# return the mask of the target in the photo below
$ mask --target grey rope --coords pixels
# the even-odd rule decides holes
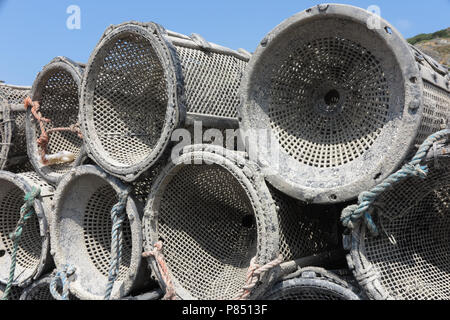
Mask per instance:
[[[63,270],[57,272],[55,276],[52,280],[50,284],[50,292],[53,297],[57,300],[69,300],[69,278],[75,273],[75,269],[74,267],[69,265],[65,265],[63,269]],[[57,290],[57,285],[58,279],[61,283],[62,289],[62,294],[60,294]]]
[[[369,229],[372,235],[376,236],[379,234],[378,229],[373,220],[372,215],[375,209],[374,204],[379,195],[383,193],[397,183],[413,176],[417,176],[424,179],[428,173],[428,165],[421,165],[421,163],[426,157],[428,152],[437,141],[441,140],[450,135],[450,129],[446,129],[433,134],[428,137],[419,148],[412,160],[401,169],[387,178],[380,184],[375,187],[370,191],[361,193],[359,197],[358,205],[353,205],[346,208],[342,211],[341,221],[346,228],[353,229],[354,227],[354,222],[358,221],[363,218],[366,225]]]
[[[128,197],[129,192],[128,191],[120,193],[118,203],[114,205],[111,211],[111,217],[113,224],[112,228],[111,241],[111,256],[107,288],[104,296],[104,300],[110,300],[113,287],[115,281],[119,273],[122,250],[122,229],[123,223],[125,219],[126,210],[125,209]]]
[[[15,271],[16,267],[16,259],[19,243],[23,232],[23,228],[27,220],[31,218],[35,212],[34,207],[34,202],[36,198],[40,196],[41,189],[37,187],[33,187],[31,191],[26,194],[24,198],[24,203],[20,210],[20,217],[16,227],[15,231],[9,235],[10,238],[13,242],[13,249],[11,255],[11,259],[10,272],[6,288],[3,295],[2,300],[8,300],[9,296],[14,280]]]

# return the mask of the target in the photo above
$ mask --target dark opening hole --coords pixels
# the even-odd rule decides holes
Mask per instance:
[[[410,80],[412,83],[416,83],[417,82],[417,78],[415,77],[411,77]]]
[[[378,173],[374,178],[374,180],[377,180],[381,177],[382,173]]]
[[[334,195],[330,195],[330,200],[335,201],[337,200],[337,196],[333,194]]]
[[[255,222],[254,217],[253,215],[245,215],[242,219],[242,224],[244,228],[248,228],[249,229],[253,227]]]
[[[6,252],[5,250],[0,250],[0,257],[1,257],[5,256]]]
[[[326,94],[324,98],[325,102],[328,106],[332,106],[337,104],[338,103],[340,99],[340,95],[338,91],[334,89],[332,90],[331,90]]]

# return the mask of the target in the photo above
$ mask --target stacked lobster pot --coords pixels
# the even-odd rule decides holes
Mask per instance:
[[[32,169],[27,156],[26,139],[26,128],[24,100],[30,93],[30,87],[17,86],[0,83],[0,134],[1,138],[0,153],[0,170],[7,169],[14,172],[24,172]]]
[[[62,271],[67,265],[74,271],[69,279],[70,283],[70,292],[79,299],[88,300],[102,300],[108,287],[112,273],[110,264],[112,260],[118,261],[118,271],[113,285],[110,289],[110,298],[117,299],[127,296],[131,291],[140,289],[146,285],[150,278],[147,269],[141,264],[142,244],[142,233],[141,229],[142,207],[128,187],[117,178],[110,176],[97,166],[85,165],[73,169],[61,179],[56,191],[55,204],[51,226],[51,245],[57,270]],[[113,222],[110,212],[119,201],[124,201],[124,209],[121,218],[123,220],[120,233],[112,232]],[[119,254],[116,250],[116,246],[112,244],[112,234],[121,246]]]
[[[322,268],[312,267],[308,267],[297,270],[298,271],[284,277],[268,291],[262,299],[265,300],[326,300],[361,300],[362,297],[358,287],[353,287],[351,283],[340,277],[336,274]]]
[[[448,285],[450,277],[448,246],[448,236],[450,228],[450,130],[446,129],[433,135],[427,139],[409,165],[393,175],[377,188],[364,195],[360,205],[349,209],[350,216],[343,212],[343,222],[354,231],[346,237],[346,246],[350,251],[348,258],[349,265],[369,298],[374,299],[417,300],[450,300]],[[347,219],[360,211],[364,215],[364,219]]]
[[[44,67],[42,71],[37,75],[31,91],[31,98],[26,101],[27,113],[27,147],[30,160],[36,172],[50,183],[56,184],[60,178],[72,168],[81,164],[85,157],[83,146],[83,137],[79,128],[78,120],[79,102],[79,94],[84,66],[64,57],[57,57]]]
[[[222,129],[236,127],[236,109],[239,104],[238,87],[249,56],[205,41],[198,34],[191,37],[168,31],[154,23],[127,22],[107,29],[91,56],[84,75],[80,106],[80,116],[81,126],[89,156],[106,171],[128,182],[133,181],[160,159],[173,139],[178,142],[182,139],[182,145],[191,144],[191,138],[186,130],[173,134],[176,128],[192,128],[197,120],[201,120],[204,126]]]
[[[342,202],[355,199],[360,193],[377,185],[401,166],[427,136],[446,125],[450,116],[450,88],[444,69],[428,57],[413,50],[399,32],[383,19],[362,9],[346,5],[324,4],[306,10],[287,19],[270,32],[261,42],[251,59],[241,87],[242,105],[239,109],[241,130],[244,136],[250,140],[258,161],[267,173],[269,183],[293,197],[309,203],[325,204]],[[374,20],[379,24],[372,28],[368,28],[368,22]]]
[[[285,260],[314,255],[338,247],[335,230],[324,223],[323,219],[305,214],[295,200],[286,197],[266,184],[260,168],[243,153],[208,145],[194,145],[184,148],[181,156],[168,165],[155,180],[145,209],[144,224],[144,245],[150,264],[166,293],[165,299],[253,299],[262,295],[273,283],[276,276],[271,272],[261,274],[257,281],[250,275],[253,285],[249,285],[249,271],[263,266],[275,271],[277,266]]]
[[[50,244],[48,223],[54,192],[54,188],[48,184],[35,173],[31,172],[27,173],[14,174],[0,170],[0,282],[5,285],[24,287],[29,285],[52,268],[53,264],[50,254]],[[31,199],[34,212],[22,226],[20,231],[18,227],[22,212],[21,208],[24,203],[24,197],[39,188],[41,192]],[[15,272],[12,273],[11,265],[15,265]]]

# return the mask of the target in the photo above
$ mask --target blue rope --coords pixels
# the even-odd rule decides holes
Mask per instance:
[[[104,300],[110,300],[113,287],[115,281],[119,273],[120,268],[120,264],[122,252],[122,229],[123,223],[125,219],[125,209],[128,197],[128,192],[122,192],[119,196],[119,202],[112,208],[111,213],[111,217],[113,224],[112,228],[111,243],[111,256],[107,288],[104,296]]]
[[[41,189],[37,187],[33,187],[31,191],[26,194],[24,198],[24,203],[20,210],[20,218],[17,224],[15,231],[9,235],[10,238],[13,242],[13,249],[11,255],[11,261],[9,278],[7,284],[6,288],[3,295],[2,300],[8,300],[14,279],[16,264],[16,260],[17,252],[20,241],[22,235],[23,229],[27,220],[31,218],[35,212],[34,207],[34,202],[36,198],[40,196]]]
[[[55,299],[60,301],[65,300],[69,300],[69,278],[75,273],[75,269],[74,267],[69,265],[65,265],[62,270],[57,272],[55,276],[52,280],[50,284],[50,292],[51,294]],[[57,290],[57,286],[59,280],[61,282],[62,290],[62,294],[60,294]]]
[[[341,221],[345,227],[352,229],[354,228],[354,222],[364,219],[364,221],[373,236],[378,236],[378,229],[373,220],[372,216],[374,209],[374,203],[379,195],[383,193],[397,183],[413,176],[417,176],[423,179],[427,176],[429,170],[427,165],[421,165],[428,152],[436,142],[450,135],[450,129],[445,129],[434,134],[427,138],[419,148],[412,160],[401,169],[387,178],[380,184],[375,187],[370,191],[361,193],[359,197],[358,205],[353,205],[346,208],[342,211]]]

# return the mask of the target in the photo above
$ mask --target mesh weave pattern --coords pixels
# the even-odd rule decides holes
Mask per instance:
[[[337,247],[337,232],[330,221],[332,217],[326,214],[319,214],[315,212],[312,214],[307,211],[304,205],[302,205],[297,201],[281,193],[269,185],[269,189],[275,202],[279,209],[278,215],[280,234],[280,252],[283,256],[285,261],[293,260],[321,253]]]
[[[358,158],[371,147],[388,121],[389,100],[389,89],[385,74],[379,61],[370,51],[354,41],[337,37],[330,37],[299,44],[279,66],[274,74],[270,91],[271,101],[268,114],[271,120],[271,126],[285,152],[301,163],[310,166],[325,168],[341,166]]]
[[[20,188],[8,181],[2,181],[0,196],[0,238],[3,246],[9,255],[12,255],[13,242],[9,237],[10,233],[14,232],[18,221],[20,217],[20,209],[23,204],[25,194]],[[33,271],[38,267],[42,248],[42,239],[40,235],[40,228],[38,219],[36,215],[33,215],[27,222],[24,227],[22,236],[17,253],[17,264],[21,267]]]
[[[237,108],[240,102],[238,92],[242,75],[247,64],[246,62],[230,55],[177,46],[177,51],[182,64],[184,79],[187,109],[188,112],[218,116],[235,118],[237,115]]]
[[[416,145],[420,145],[424,140],[432,134],[442,129],[441,125],[446,123],[450,118],[450,92],[444,90],[424,80],[424,103],[425,107],[418,134],[415,141]]]
[[[320,301],[339,300],[347,300],[344,296],[336,292],[329,289],[311,286],[303,286],[299,285],[298,287],[292,287],[288,289],[280,291],[270,296],[267,300],[290,300],[299,301],[303,300],[310,301],[316,300]]]
[[[111,255],[111,231],[112,227],[111,214],[112,207],[117,203],[118,199],[117,195],[113,188],[108,184],[104,184],[93,193],[89,199],[86,206],[84,218],[84,239],[87,251],[92,262],[99,271],[107,278],[109,271],[109,266]],[[130,268],[132,247],[131,236],[131,230],[129,220],[125,219],[123,226],[123,233],[122,240],[123,242],[121,263],[119,271],[118,281],[123,280],[126,276]]]
[[[25,121],[25,112],[11,112],[11,119],[14,120],[13,130],[12,137],[12,144],[11,148],[9,152],[9,157],[26,156],[27,154],[26,144]],[[6,99],[9,104],[19,105],[23,104],[24,100],[30,93],[30,88],[23,88],[5,85],[0,84],[0,96],[2,96]]]
[[[450,159],[443,159],[438,162],[440,167],[434,167],[434,163],[430,163],[430,172],[425,180],[415,177],[407,180],[397,185],[390,192],[383,194],[379,201],[384,206],[383,218],[380,218],[381,231],[382,235],[376,238],[366,236],[364,244],[367,258],[379,276],[382,285],[390,295],[396,299],[405,300],[417,299],[422,300],[437,300],[450,299],[450,292],[447,286],[450,280],[449,247],[448,239],[450,234]]]
[[[61,69],[52,72],[42,85],[42,90],[40,102],[40,109],[42,116],[51,120],[51,123],[45,123],[46,130],[63,127],[68,127],[77,123],[78,119],[79,98],[78,97],[78,86],[72,75],[66,70]],[[70,131],[64,131],[62,132],[55,132],[50,135],[47,154],[55,154],[62,151],[70,152],[74,154],[76,159],[80,154],[80,150],[82,145],[82,141],[77,134]],[[51,170],[56,173],[63,174],[69,171],[74,164],[58,164],[50,166]],[[41,132],[38,122],[33,121],[37,138]],[[38,161],[42,161],[39,157]]]
[[[94,128],[102,147],[112,162],[122,165],[134,165],[139,163],[150,154],[161,135],[165,117],[168,98],[163,68],[152,46],[147,39],[138,34],[129,33],[113,40],[102,48],[96,61],[98,69],[94,81],[96,81],[92,108]]]
[[[247,270],[251,259],[256,253],[256,240],[257,234],[253,209],[245,190],[229,171],[217,165],[191,165],[182,167],[172,179],[165,190],[160,203],[158,222],[159,235],[164,242],[164,252],[167,264],[173,276],[181,286],[187,290],[194,298],[203,299],[232,299],[242,287],[245,282]]]

